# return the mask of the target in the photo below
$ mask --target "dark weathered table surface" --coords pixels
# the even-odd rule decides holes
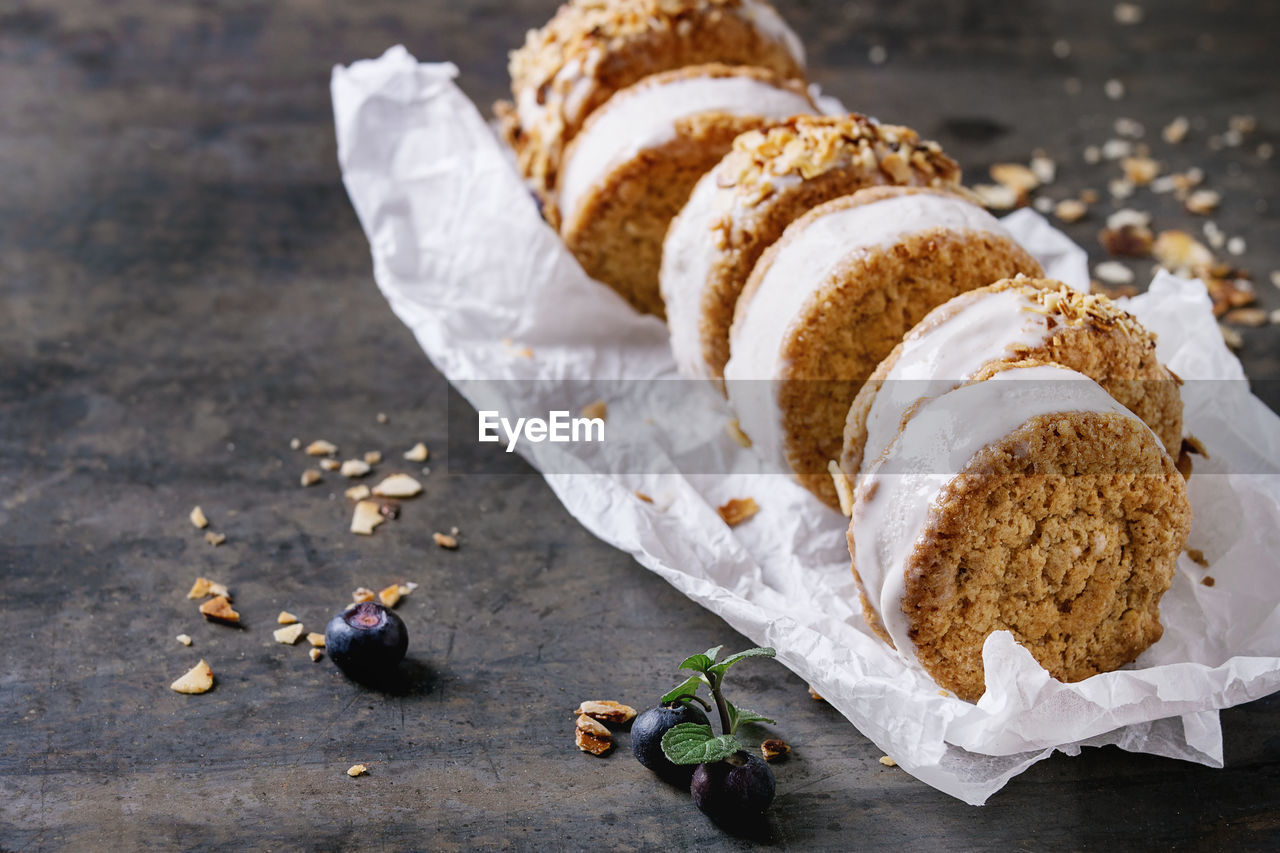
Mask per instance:
[[[503,94],[505,51],[550,15],[556,0],[471,3],[291,0],[179,3],[132,0],[9,1],[0,11],[0,599],[5,628],[0,662],[0,848],[17,850],[139,848],[584,848],[735,847],[674,790],[654,782],[622,749],[602,761],[572,748],[570,709],[593,695],[647,704],[686,652],[745,641],[622,554],[586,535],[535,475],[450,476],[447,458],[433,458],[425,494],[371,539],[350,536],[338,477],[307,491],[296,485],[305,461],[287,447],[292,436],[397,454],[417,440],[444,448],[449,392],[372,285],[368,249],[338,178],[328,96],[329,68],[404,42],[418,57],[456,60],[464,88],[484,105]],[[1280,7],[1273,3],[1148,1],[1142,26],[1117,26],[1110,2],[797,2],[785,10],[808,44],[815,79],[850,105],[937,138],[979,179],[987,165],[1044,148],[1062,164],[1054,198],[1104,184],[1111,171],[1081,162],[1083,145],[1105,141],[1117,116],[1143,121],[1149,138],[1178,113],[1204,122],[1181,147],[1152,146],[1173,168],[1201,165],[1225,199],[1216,221],[1249,242],[1241,263],[1254,271],[1264,308],[1280,307],[1267,273],[1279,267],[1277,172],[1255,149],[1277,137]],[[1218,770],[1106,748],[1040,763],[977,810],[878,763],[879,751],[780,665],[744,664],[738,684],[753,706],[775,713],[795,755],[779,768],[771,840],[801,849],[1264,848],[1280,842],[1280,697],[1223,712],[1226,769]],[[315,629],[352,588],[400,577],[423,584],[400,608],[412,631],[411,688],[391,697],[368,692],[271,638],[276,611],[287,607]],[[230,583],[247,628],[206,625],[183,595],[197,573]],[[1244,329],[1243,359],[1255,380],[1280,377],[1274,328]],[[166,685],[201,656],[213,664],[219,684],[204,697],[177,696]],[[1256,114],[1261,126],[1241,147],[1210,151],[1206,141],[1238,113]],[[1169,198],[1142,193],[1132,202],[1155,212],[1157,227],[1199,226]],[[185,518],[197,503],[229,541],[211,548]],[[1093,250],[1105,203],[1068,232]],[[432,531],[460,526],[461,550],[436,549]],[[1102,94],[1111,76],[1128,87],[1120,102]],[[358,760],[373,768],[365,779],[343,775]],[[885,65],[868,62],[871,45],[887,49]],[[1057,38],[1071,43],[1067,59],[1050,51]]]

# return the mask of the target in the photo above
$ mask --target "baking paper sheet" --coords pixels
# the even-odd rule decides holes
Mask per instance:
[[[1173,587],[1162,601],[1165,636],[1129,668],[1072,684],[1055,683],[1005,631],[990,636],[984,650],[987,692],[975,706],[949,696],[867,632],[859,616],[841,519],[784,476],[763,472],[753,455],[726,436],[724,402],[708,388],[676,380],[665,327],[656,318],[637,315],[608,289],[590,280],[542,219],[481,114],[452,82],[458,70],[450,64],[420,64],[400,46],[378,58],[334,69],[332,83],[339,156],[345,184],[370,242],[376,283],[437,368],[477,407],[525,415],[547,411],[571,386],[577,407],[598,397],[609,402],[609,441],[567,453],[563,445],[522,443],[517,447],[579,521],[759,644],[765,644],[909,774],[968,803],[980,804],[1022,770],[1058,750],[1076,755],[1082,745],[1107,745],[1222,766],[1222,741],[1217,710],[1280,690],[1280,472],[1280,419],[1249,393],[1239,363],[1224,346],[1203,285],[1163,274],[1127,307],[1160,336],[1160,357],[1185,380],[1186,428],[1206,445],[1211,459],[1199,460],[1189,486],[1195,517],[1189,545],[1205,551],[1216,586],[1200,584],[1207,572],[1183,555]],[[1087,287],[1086,254],[1032,211],[1022,210],[1004,222],[1055,278]],[[729,498],[753,496],[763,509],[752,521],[730,530],[714,511]],[[656,399],[678,386],[678,401]],[[652,505],[636,498],[636,489],[654,497]]]

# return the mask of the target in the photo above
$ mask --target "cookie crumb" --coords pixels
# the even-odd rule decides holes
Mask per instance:
[[[304,632],[304,627],[302,623],[294,623],[273,631],[273,636],[276,642],[282,644],[291,645],[295,644]]]
[[[277,624],[282,625],[289,625],[299,621],[295,615],[287,611],[281,610],[277,617]]]
[[[334,444],[325,440],[315,440],[308,445],[305,452],[309,455],[317,457],[331,456],[338,451],[338,447]]]
[[[191,646],[193,642],[192,638],[186,634],[179,634],[176,638],[177,642],[185,646]]]
[[[585,418],[607,420],[607,405],[602,399],[598,399],[582,407],[580,414]]]
[[[203,659],[170,685],[173,691],[183,694],[202,694],[212,688],[214,679],[210,666]]]
[[[717,512],[729,527],[733,527],[746,521],[759,512],[759,507],[754,498],[749,497],[744,499],[735,498],[717,508]]]
[[[310,648],[309,653],[310,658],[313,662],[318,661],[323,657],[323,651],[319,648]]]
[[[422,486],[418,481],[406,474],[392,474],[373,487],[372,492],[374,496],[397,498],[411,498],[422,492]]]
[[[385,521],[384,516],[380,513],[378,504],[370,500],[361,500],[356,503],[350,527],[351,532],[360,535],[372,535],[374,529]]]
[[[208,527],[209,522],[202,510],[201,506],[195,506],[190,512],[189,517],[191,522],[196,528],[201,529]]]
[[[748,448],[752,447],[752,441],[741,428],[738,419],[732,419],[726,423],[726,430],[731,438],[738,444],[744,448]]]
[[[355,778],[364,775],[368,773],[368,767],[364,764],[355,764],[347,769],[346,774],[350,777]]]
[[[429,456],[429,451],[424,443],[419,442],[402,455],[407,460],[420,463],[426,461]]]
[[[438,532],[433,533],[433,541],[440,547],[449,550],[454,550],[458,548],[458,544],[457,539],[453,536]]]
[[[346,498],[357,501],[362,501],[371,496],[371,491],[367,485],[362,484],[351,487],[345,490],[344,494]]]
[[[637,712],[633,707],[611,700],[587,700],[581,702],[573,713],[579,715],[585,715],[597,721],[619,724],[625,723],[633,719]]]
[[[887,755],[879,757],[879,763],[885,766],[890,767],[897,767],[897,762],[892,758]]]
[[[218,595],[205,602],[200,606],[199,611],[208,620],[234,624],[239,622],[241,615],[232,608],[228,599],[225,595]]]
[[[774,738],[765,740],[760,745],[761,752],[763,759],[767,762],[773,762],[778,760],[786,755],[791,751],[791,747],[783,740]]]
[[[310,468],[304,471],[300,477],[300,482],[301,486],[306,487],[314,485],[321,482],[323,478],[320,471]]]
[[[209,544],[215,547],[225,543],[227,539],[226,534],[220,532],[206,531],[204,535],[205,541]]]

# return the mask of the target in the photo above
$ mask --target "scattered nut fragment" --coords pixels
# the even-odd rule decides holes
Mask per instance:
[[[1123,98],[1125,94],[1125,86],[1121,80],[1113,78],[1106,81],[1104,85],[1104,92],[1107,98],[1114,100],[1119,100]]]
[[[581,702],[578,707],[573,713],[580,715],[585,715],[597,721],[623,724],[633,719],[636,715],[636,710],[630,706],[610,700],[587,700]]]
[[[310,468],[302,473],[300,480],[301,486],[306,487],[314,485],[321,482],[323,478],[320,471]]]
[[[440,547],[449,550],[453,550],[457,549],[458,545],[457,539],[451,535],[436,532],[432,534],[434,542]]]
[[[1134,184],[1128,180],[1122,179],[1115,179],[1108,182],[1108,193],[1114,198],[1120,200],[1128,198],[1133,195],[1134,189]]]
[[[325,458],[318,463],[321,469],[332,472],[340,469],[341,464],[338,460],[330,458]]]
[[[1189,212],[1199,215],[1208,215],[1219,206],[1221,199],[1220,193],[1210,189],[1202,189],[1191,193],[1183,204]]]
[[[580,414],[585,418],[605,420],[607,417],[607,405],[603,400],[598,399],[582,407]]]
[[[179,634],[176,638],[177,642],[185,646],[191,646],[193,641],[189,635],[185,634]]]
[[[646,493],[638,490],[633,490],[633,494],[641,501],[652,505],[654,502],[653,498]]]
[[[886,755],[880,757],[879,762],[881,764],[888,767],[897,767],[897,762],[892,758]]]
[[[375,451],[366,451],[363,455],[363,460],[370,465],[374,465],[379,464],[382,460],[382,453],[379,451],[373,450]]]
[[[882,45],[872,45],[868,51],[868,61],[873,65],[883,65],[887,60],[887,49]]]
[[[229,597],[229,593],[226,586],[220,583],[209,580],[203,577],[197,577],[187,595],[188,599],[198,599],[213,595],[219,595]]]
[[[843,471],[836,460],[828,460],[828,471],[833,481],[839,501],[842,514],[846,517],[851,517],[853,504],[853,489],[848,477]]]
[[[991,178],[1000,184],[1013,190],[1020,195],[1024,195],[1039,186],[1040,181],[1034,172],[1027,166],[1017,163],[998,163],[992,165],[989,170]]]
[[[1163,129],[1162,136],[1165,141],[1170,144],[1179,144],[1184,140],[1190,128],[1190,121],[1184,116],[1178,116]]]
[[[1059,202],[1055,207],[1055,215],[1064,222],[1073,223],[1083,218],[1088,213],[1088,208],[1085,203],[1077,199],[1066,199]]]
[[[583,751],[595,755],[601,755],[609,751],[613,745],[609,729],[587,715],[583,714],[578,716],[575,727],[575,741],[578,748]]]
[[[976,184],[971,189],[985,208],[997,210],[1005,210],[1014,208],[1018,203],[1019,198],[1016,190],[1003,184]]]
[[[395,606],[399,601],[401,597],[400,584],[392,584],[378,592],[377,597],[383,605],[390,608]]]
[[[1224,318],[1226,322],[1248,327],[1259,327],[1268,324],[1268,315],[1265,310],[1257,308],[1237,308],[1226,313]]]
[[[1143,124],[1131,118],[1125,117],[1121,117],[1116,119],[1113,126],[1116,133],[1120,136],[1135,139],[1142,138],[1145,134],[1145,128]]]
[[[1107,140],[1103,145],[1101,149],[1101,156],[1108,160],[1120,160],[1133,154],[1133,143],[1129,140],[1116,138]]]
[[[326,645],[326,638],[324,633],[309,632],[306,636],[308,643],[312,646],[318,648],[324,648]]]
[[[1207,220],[1203,228],[1203,231],[1210,247],[1216,250],[1224,248],[1227,238],[1225,234],[1214,220]]]
[[[1238,350],[1242,348],[1244,344],[1243,337],[1235,330],[1225,325],[1219,324],[1219,328],[1224,341],[1228,347],[1234,350]]]
[[[1218,277],[1214,275],[1205,280],[1213,306],[1214,316],[1221,316],[1231,309],[1248,306],[1256,302],[1256,295],[1249,280],[1237,278]],[[1226,269],[1225,273],[1229,274],[1234,272]]]
[[[352,533],[363,535],[372,535],[374,529],[386,520],[379,510],[379,506],[375,501],[367,500],[361,500],[356,503],[354,510],[350,528]]]
[[[1160,263],[1172,271],[1190,271],[1206,269],[1213,264],[1213,257],[1209,249],[1192,237],[1189,233],[1179,230],[1165,230],[1158,235],[1152,248],[1152,255]]]
[[[281,610],[277,617],[277,624],[282,625],[288,625],[296,623],[299,621],[295,615],[287,611]]]
[[[231,606],[228,598],[224,595],[219,595],[206,601],[200,606],[199,611],[208,620],[234,624],[239,622],[240,616]]]
[[[1216,583],[1215,579],[1211,576],[1207,576],[1202,579],[1201,583],[1208,587],[1213,587]]]
[[[170,685],[173,691],[183,694],[201,694],[211,689],[213,685],[213,673],[207,662],[202,660]]]
[[[305,451],[308,455],[317,457],[330,456],[338,452],[338,447],[334,444],[325,440],[316,440],[307,445]]]
[[[1086,163],[1091,165],[1099,163],[1103,157],[1099,146],[1090,145],[1083,149],[1082,157]]]
[[[1127,2],[1116,3],[1113,11],[1114,17],[1116,22],[1122,25],[1135,25],[1141,23],[1144,17],[1143,8],[1135,3]]]
[[[1043,152],[1036,152],[1031,159],[1029,165],[1031,170],[1041,185],[1053,183],[1056,177],[1056,162]]]
[[[365,587],[358,587],[352,594],[352,599],[354,603],[360,603],[374,601],[375,594],[372,590]]]
[[[344,495],[349,499],[357,501],[361,501],[367,498],[371,495],[371,491],[367,485],[363,484],[351,487],[345,490]]]
[[[1094,275],[1101,281],[1107,284],[1117,285],[1130,284],[1134,279],[1134,273],[1130,268],[1121,263],[1114,261],[1110,261],[1097,264],[1094,268]]]
[[[1060,38],[1054,41],[1051,49],[1055,57],[1062,59],[1070,58],[1071,53],[1071,47],[1070,42],[1065,39]]]
[[[739,422],[737,418],[729,420],[726,424],[726,431],[733,440],[742,447],[749,448],[752,446],[752,441],[741,429]]]
[[[1246,134],[1254,132],[1257,126],[1257,121],[1255,116],[1251,115],[1234,115],[1229,118],[1229,128],[1240,134]]]
[[[1159,162],[1149,157],[1128,157],[1121,161],[1126,180],[1137,186],[1146,186],[1160,174],[1160,166]]]
[[[1246,243],[1243,237],[1236,236],[1229,239],[1226,244],[1226,249],[1229,254],[1235,256],[1239,256],[1244,254],[1246,250]]]
[[[372,492],[374,496],[397,498],[411,498],[422,492],[422,486],[417,480],[407,474],[392,474],[373,487]]]
[[[790,752],[792,748],[784,741],[776,738],[764,740],[761,744],[760,748],[763,757],[766,762],[773,762],[781,758]]]
[[[1054,205],[1053,200],[1046,196],[1038,196],[1033,201],[1032,205],[1034,209],[1043,214],[1048,214],[1052,212]]]
[[[816,691],[812,685],[808,685],[808,692],[811,698],[816,701],[825,701],[823,697]]]
[[[365,764],[356,764],[347,769],[346,774],[350,777],[355,778],[364,775],[369,771]]]
[[[387,424],[389,420],[388,416],[382,412],[378,412],[376,415],[376,422],[380,424]]]
[[[189,517],[191,522],[196,528],[201,529],[206,528],[209,524],[207,519],[200,506],[196,506],[191,511]]]
[[[364,460],[352,459],[341,462],[340,471],[343,477],[352,478],[357,478],[367,475],[371,470],[371,465]]]
[[[754,498],[749,497],[744,499],[735,498],[717,508],[717,512],[729,527],[733,527],[746,521],[758,513],[760,508]]]
[[[289,446],[293,450],[297,450],[301,448],[301,440],[295,437],[290,440]]]
[[[1141,258],[1150,255],[1154,242],[1154,234],[1147,225],[1125,224],[1119,227],[1108,227],[1099,232],[1099,241],[1106,251],[1113,256]]]
[[[1095,204],[1101,199],[1097,191],[1091,188],[1086,188],[1081,190],[1078,196],[1079,200],[1087,205]]]
[[[1209,568],[1209,563],[1202,550],[1193,548],[1187,548],[1186,553],[1191,560],[1203,568]]]
[[[310,658],[313,662],[318,661],[323,657],[323,651],[319,648],[310,648],[309,653]]]
[[[1275,270],[1270,273],[1269,278],[1273,286],[1280,288],[1280,270]]]
[[[206,531],[204,535],[205,541],[209,544],[215,547],[225,543],[227,538],[226,534],[218,532]]]
[[[424,443],[419,442],[402,455],[407,460],[420,463],[425,461],[429,458],[429,453],[428,449]]]
[[[273,636],[276,642],[282,644],[291,645],[295,644],[304,632],[304,627],[302,623],[294,623],[273,631]]]
[[[1274,155],[1274,146],[1270,143],[1262,143],[1257,146],[1256,154],[1260,160],[1270,160]]]

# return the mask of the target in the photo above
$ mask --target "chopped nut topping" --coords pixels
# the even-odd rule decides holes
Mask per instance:
[[[1102,245],[1111,255],[1125,257],[1145,257],[1150,255],[1154,242],[1154,235],[1150,228],[1145,225],[1124,224],[1118,228],[1109,227],[1099,232],[1099,240]]]
[[[379,510],[379,505],[373,500],[360,500],[356,504],[354,509],[350,528],[352,533],[363,535],[372,535],[374,529],[386,520]]]
[[[585,715],[597,721],[619,724],[626,723],[636,716],[636,710],[630,706],[610,700],[588,700],[580,703],[574,714]]]
[[[350,777],[355,778],[364,775],[368,772],[368,767],[364,764],[356,764],[347,769],[346,774]]]
[[[452,550],[457,549],[458,545],[457,539],[453,536],[435,531],[433,534],[433,539],[438,546],[445,549]]]
[[[308,455],[317,457],[330,456],[337,453],[338,447],[329,441],[323,440],[317,440],[312,442],[307,446],[305,451]]]
[[[723,505],[717,508],[717,511],[726,524],[733,527],[746,521],[759,512],[759,507],[754,498],[747,497],[743,499],[733,498]]]
[[[1236,236],[1229,239],[1226,244],[1227,251],[1230,255],[1237,256],[1243,255],[1246,250],[1246,243],[1243,237]]]
[[[991,178],[999,184],[1012,189],[1020,195],[1024,195],[1039,186],[1040,180],[1030,168],[1018,163],[998,163],[992,165],[989,170]]]
[[[825,701],[823,697],[816,691],[812,685],[808,685],[808,692],[811,698],[816,701]]]
[[[292,450],[297,450],[301,448],[301,440],[295,437],[291,439],[289,445]]]
[[[185,646],[191,646],[193,641],[189,635],[185,634],[179,634],[176,638],[177,642]]]
[[[197,577],[187,595],[188,599],[198,599],[213,595],[220,595],[229,597],[229,593],[226,586],[220,583],[214,582],[202,577]]]
[[[200,606],[199,611],[208,620],[234,624],[239,622],[240,616],[231,606],[228,598],[224,595],[219,595],[206,601]]]
[[[1043,152],[1036,152],[1030,161],[1030,169],[1041,185],[1053,183],[1056,177],[1056,162]]]
[[[1228,347],[1234,350],[1238,350],[1242,348],[1244,344],[1243,337],[1235,330],[1223,325],[1219,324],[1219,328],[1223,338]]]
[[[420,442],[402,455],[407,460],[420,463],[425,461],[429,458],[429,453],[428,449],[424,443]]]
[[[1239,308],[1227,312],[1224,318],[1226,322],[1248,327],[1259,327],[1268,324],[1268,313],[1262,309],[1256,308]]]
[[[390,608],[395,606],[399,601],[401,597],[400,584],[393,584],[377,592],[378,598],[383,605]]]
[[[833,481],[839,501],[842,514],[846,517],[851,517],[853,504],[853,489],[848,477],[843,471],[836,460],[828,460],[828,471]]]
[[[282,625],[290,625],[299,621],[295,615],[287,611],[281,610],[277,617],[277,624]]]
[[[792,748],[784,741],[776,738],[764,740],[761,744],[760,748],[763,757],[766,762],[773,762],[781,758],[790,752]]]
[[[422,485],[411,476],[404,474],[393,474],[374,486],[372,490],[374,496],[396,498],[411,498],[422,492]]]
[[[205,541],[211,545],[216,547],[226,542],[227,537],[224,533],[209,531],[204,534]]]
[[[897,762],[892,758],[886,755],[880,757],[879,762],[881,764],[888,767],[897,767]]]
[[[318,661],[323,657],[323,651],[319,648],[310,648],[309,653],[310,658],[313,662]]]
[[[1134,3],[1128,2],[1122,2],[1115,5],[1114,10],[1114,17],[1117,23],[1124,25],[1135,25],[1142,22],[1144,15],[1142,7]]]
[[[995,210],[1005,210],[1014,208],[1018,204],[1019,198],[1018,192],[1012,188],[1002,184],[977,184],[972,187],[973,192],[984,207]]]
[[[633,494],[640,500],[646,503],[653,504],[654,502],[653,498],[646,493],[638,490],[633,490]]]
[[[1133,143],[1125,139],[1110,139],[1101,147],[1101,156],[1108,160],[1120,160],[1133,154]]]
[[[388,416],[382,412],[378,412],[375,419],[378,424],[387,424],[389,420]]]
[[[1116,179],[1108,182],[1108,191],[1111,196],[1116,199],[1122,199],[1129,198],[1134,193],[1134,184],[1128,180],[1120,179]]]
[[[209,523],[200,506],[195,506],[190,513],[190,522],[197,528],[202,529],[207,527]]]
[[[1208,248],[1194,239],[1189,233],[1179,230],[1168,230],[1160,233],[1152,247],[1152,254],[1158,262],[1175,272],[1202,270],[1209,268],[1213,263],[1213,257]]]
[[[1112,100],[1119,100],[1123,98],[1125,94],[1125,87],[1122,81],[1113,78],[1106,81],[1104,85],[1104,92],[1107,97]]]
[[[1145,136],[1145,128],[1142,123],[1127,117],[1116,118],[1114,125],[1115,132],[1122,137],[1137,139]]]
[[[1134,280],[1134,273],[1130,268],[1118,262],[1108,261],[1096,265],[1094,269],[1094,275],[1101,281],[1108,284],[1116,285],[1129,284]]]
[[[344,494],[346,498],[357,501],[361,501],[371,496],[371,491],[367,485],[361,484],[349,488],[345,490]]]
[[[371,589],[364,587],[358,587],[352,594],[352,599],[354,603],[360,603],[373,601],[375,597],[375,593]]]
[[[610,750],[613,744],[609,730],[589,716],[583,714],[578,716],[575,728],[575,741],[578,748],[583,751],[596,755],[601,755]]]
[[[1191,560],[1203,568],[1209,568],[1209,562],[1201,549],[1187,548],[1186,553]]]
[[[306,636],[307,641],[312,647],[323,648],[326,646],[326,638],[324,633],[309,632]]]
[[[1211,576],[1205,576],[1200,583],[1208,587],[1213,587],[1216,583],[1215,579]]]
[[[1201,189],[1190,194],[1184,202],[1185,207],[1189,212],[1199,215],[1207,215],[1217,208],[1221,201],[1221,197],[1218,192],[1210,189]]]
[[[1128,157],[1121,162],[1127,180],[1137,186],[1146,186],[1160,174],[1160,164],[1155,160],[1149,157]]]
[[[1162,134],[1164,140],[1170,144],[1179,144],[1184,140],[1190,128],[1190,123],[1185,116],[1179,116],[1163,129]]]
[[[169,686],[173,691],[183,694],[201,694],[211,689],[214,681],[213,673],[209,665],[203,659]]]
[[[370,464],[364,460],[354,459],[341,462],[340,473],[347,478],[356,478],[364,476],[370,472],[371,468]]]
[[[337,459],[325,458],[318,463],[321,469],[325,471],[335,471],[340,469],[341,464]]]
[[[603,400],[597,399],[582,408],[580,414],[586,418],[603,420],[607,418],[607,405]]]
[[[304,632],[304,627],[302,623],[294,623],[273,631],[273,636],[276,642],[282,644],[291,645],[295,644]]]
[[[1148,213],[1130,208],[1123,208],[1110,214],[1107,218],[1107,228],[1118,229],[1128,226],[1137,226],[1144,227],[1149,226],[1152,216]]]
[[[300,478],[300,482],[303,487],[314,485],[321,482],[323,478],[319,470],[313,469],[306,469],[302,474]]]
[[[752,445],[751,439],[742,431],[739,421],[735,418],[726,423],[726,430],[729,435],[736,443],[745,448],[750,448]]]
[[[1055,207],[1055,215],[1061,220],[1068,223],[1073,223],[1083,218],[1088,213],[1088,208],[1085,203],[1077,199],[1066,199],[1059,202]]]
[[[372,465],[379,464],[382,460],[382,452],[374,450],[372,451],[366,451],[363,455],[363,459],[367,464]]]

